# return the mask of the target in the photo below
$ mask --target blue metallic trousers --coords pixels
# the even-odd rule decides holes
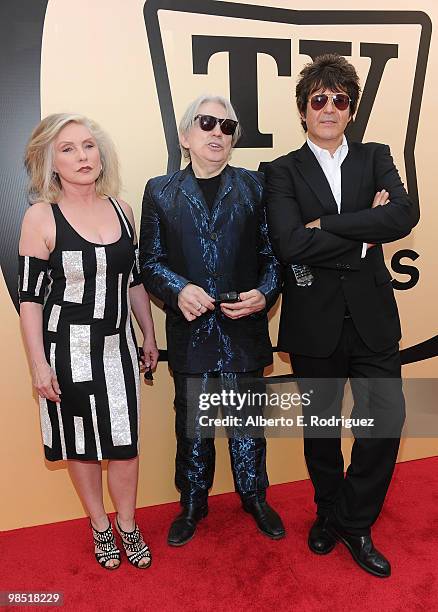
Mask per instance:
[[[245,378],[262,376],[264,370],[257,370],[252,372],[240,373],[223,373],[217,372],[197,374],[185,374],[174,372],[176,422],[175,426],[177,441],[175,483],[181,494],[181,504],[185,506],[192,504],[198,506],[207,503],[208,490],[212,487],[215,467],[215,453],[214,432],[208,436],[199,421],[202,411],[199,407],[198,397],[200,392],[214,392],[222,388],[238,388],[239,381]],[[266,470],[266,441],[263,435],[257,438],[246,435],[244,431],[232,427],[227,429],[228,442],[235,489],[243,501],[255,498],[264,501],[269,483]],[[208,416],[216,416],[218,409],[208,410]]]

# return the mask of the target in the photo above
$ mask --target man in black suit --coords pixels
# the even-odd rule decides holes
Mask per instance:
[[[324,555],[333,549],[337,539],[345,544],[358,564],[371,574],[383,577],[390,576],[390,562],[373,546],[370,528],[379,515],[394,470],[405,413],[401,382],[401,367],[398,342],[401,336],[400,324],[389,272],[384,263],[382,244],[397,240],[409,234],[415,222],[411,203],[392,160],[388,146],[375,143],[360,144],[347,141],[344,132],[357,107],[360,88],[356,70],[342,56],[329,54],[319,57],[302,70],[296,90],[297,105],[308,140],[302,147],[266,165],[266,197],[269,229],[274,251],[286,268],[278,345],[280,350],[289,352],[294,374],[300,378],[302,390],[311,384],[302,379],[323,379],[308,414],[340,417],[344,384],[350,378],[355,404],[354,413],[364,409],[374,419],[375,431],[356,429],[351,461],[345,477],[339,427],[330,434],[305,431],[305,458],[315,491],[317,518],[310,531],[308,543],[313,552]],[[305,276],[304,285],[298,277]]]

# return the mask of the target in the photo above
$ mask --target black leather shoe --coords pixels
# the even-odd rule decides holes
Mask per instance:
[[[327,529],[328,518],[319,515],[309,531],[308,542],[309,549],[313,552],[322,555],[330,553],[334,548],[336,544],[336,540],[332,534]]]
[[[362,536],[351,535],[347,533],[337,525],[329,521],[328,528],[336,539],[342,542],[350,552],[353,558],[360,567],[366,571],[378,577],[384,578],[391,576],[391,567],[389,562],[374,546],[370,535]]]
[[[261,501],[257,499],[249,501],[243,501],[243,509],[252,515],[260,531],[272,539],[282,539],[285,535],[285,529],[282,520],[275,510],[270,507],[266,501]]]
[[[175,518],[170,527],[167,540],[169,545],[174,546],[182,546],[192,539],[195,534],[197,523],[208,514],[208,505],[199,506],[191,504],[192,505],[184,506],[182,512]]]

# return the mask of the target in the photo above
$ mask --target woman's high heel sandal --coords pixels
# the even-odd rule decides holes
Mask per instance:
[[[92,529],[95,548],[96,547],[102,552],[95,552],[96,559],[101,566],[106,569],[111,570],[117,569],[120,565],[121,561],[121,556],[120,551],[117,547],[111,523],[109,521],[109,525],[106,530],[101,532],[96,530],[89,520]],[[108,562],[113,559],[118,561],[118,563],[113,565],[107,565]]]
[[[137,524],[135,522],[135,529],[131,532],[127,532],[121,529],[118,520],[118,516],[116,516],[116,527],[122,539],[122,543],[127,554],[128,561],[134,566],[140,569],[145,569],[150,567],[152,560],[150,551],[148,547],[145,543]],[[139,564],[142,559],[147,560],[143,565]]]

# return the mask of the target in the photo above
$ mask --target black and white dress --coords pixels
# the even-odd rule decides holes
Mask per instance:
[[[61,392],[60,404],[40,398],[41,427],[46,459],[53,461],[64,459],[90,460],[134,458],[138,452],[139,408],[139,369],[136,343],[130,316],[129,287],[140,283],[137,248],[133,243],[134,231],[117,201],[110,199],[120,221],[121,235],[116,242],[106,245],[89,242],[76,232],[63,215],[57,204],[52,205],[56,226],[56,245],[48,261],[20,255],[19,302],[31,301],[43,304],[43,336],[46,357],[57,376]]]

